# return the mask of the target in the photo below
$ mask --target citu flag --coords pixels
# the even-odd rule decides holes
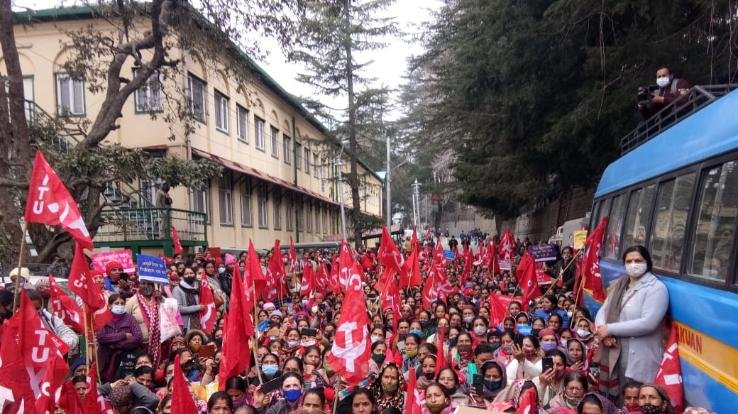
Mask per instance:
[[[265,289],[267,284],[265,275],[263,273],[260,262],[252,241],[250,239],[245,269],[244,280],[247,289],[256,288],[256,292],[263,292]],[[251,303],[252,307],[255,304]]]
[[[436,345],[437,349],[437,358],[435,370],[435,375],[437,378],[441,370],[447,367],[448,363],[446,359],[445,342],[445,331],[439,328],[436,332],[436,337],[437,341]]]
[[[0,407],[4,407],[7,412],[40,412],[53,411],[53,406],[56,402],[54,398],[57,389],[63,384],[65,376],[69,369],[63,356],[68,352],[68,346],[53,333],[45,328],[35,308],[23,290],[19,311],[5,323],[0,346]]]
[[[316,284],[316,276],[312,264],[308,262],[306,266],[304,266],[303,271],[302,278],[301,282],[300,295],[306,297],[315,290]]]
[[[510,230],[506,229],[503,233],[500,242],[500,246],[499,257],[511,263],[515,257],[516,244],[515,241],[514,236]]]
[[[423,411],[423,400],[417,387],[416,369],[410,369],[408,372],[408,376],[405,405],[403,414],[421,414]]]
[[[491,240],[488,246],[489,253],[488,254],[488,266],[489,270],[492,275],[497,275],[501,273],[500,264],[499,258],[497,250],[497,245]]]
[[[83,403],[85,408],[85,414],[113,414],[113,410],[108,400],[98,393],[97,386],[98,384],[96,363],[93,363],[89,366],[88,371],[87,380],[88,390]]]
[[[516,414],[538,414],[538,400],[536,390],[534,386],[525,390],[520,397],[516,411]]]
[[[217,311],[215,305],[214,296],[212,288],[210,285],[207,277],[202,277],[200,283],[199,300],[199,304],[203,306],[204,308],[199,314],[200,325],[205,333],[211,336],[217,317]]]
[[[401,273],[404,262],[404,258],[398,247],[392,238],[386,226],[382,226],[382,235],[378,253],[378,260],[383,266],[392,268],[394,272]]]
[[[603,217],[589,236],[585,242],[586,250],[582,264],[582,288],[590,293],[594,299],[600,302],[604,301],[606,297],[606,293],[603,284],[599,261],[603,242],[607,227],[608,221],[608,217]]]
[[[91,270],[82,246],[77,242],[75,242],[75,252],[70,269],[68,284],[70,290],[80,298],[85,305],[84,311],[88,314],[88,323],[96,331],[102,328],[106,323],[112,319],[112,314],[108,308],[102,291],[97,283],[93,280],[93,270]]]
[[[182,254],[184,251],[183,247],[181,243],[181,240],[175,227],[171,225],[171,236],[173,245],[173,249],[175,254]]]
[[[224,390],[228,378],[239,375],[248,368],[250,361],[250,354],[248,344],[249,339],[254,335],[254,329],[249,307],[248,300],[253,301],[253,293],[248,294],[252,299],[247,299],[246,290],[237,265],[233,267],[232,287],[229,304],[229,311],[225,316],[222,344],[222,356],[219,371],[219,389]]]
[[[535,260],[527,251],[521,259],[515,272],[515,276],[522,291],[522,300],[523,306],[527,306],[531,300],[535,299],[541,295],[540,289],[538,284],[535,266]]]
[[[393,312],[393,334],[397,334],[397,328],[401,315],[401,302],[397,280],[396,274],[391,267],[387,267],[384,271],[382,278],[384,281],[382,288],[380,291],[381,309],[383,313],[389,310]]]
[[[340,247],[338,258],[338,270],[337,274],[339,287],[344,293],[351,289],[351,283],[357,283],[360,290],[363,272],[361,267],[354,258],[350,248],[344,239]]]
[[[183,373],[180,363],[180,355],[176,355],[174,362],[174,373],[172,386],[171,405],[171,412],[179,414],[198,414],[198,410]]]
[[[672,325],[669,338],[659,370],[653,382],[666,390],[668,396],[676,410],[677,414],[682,414],[684,407],[684,393],[678,345],[677,337],[678,337],[677,327]]]
[[[342,305],[341,314],[335,330],[333,345],[326,361],[333,369],[350,386],[355,386],[367,377],[370,357],[371,357],[371,344],[368,327],[369,322],[366,305],[359,275],[352,273],[351,278],[347,283],[348,288]]]
[[[510,303],[514,300],[522,302],[524,298],[518,297],[512,297],[495,293],[490,294],[489,301],[490,308],[489,313],[490,313],[489,322],[490,327],[497,326],[503,322],[505,317],[509,316],[508,309]]]
[[[267,295],[266,299],[272,301],[282,296],[282,292],[284,291],[284,287],[286,274],[283,257],[281,250],[280,240],[276,239],[274,245],[269,262],[267,267],[268,273],[267,283],[268,287]]]
[[[30,179],[24,218],[26,223],[39,223],[51,226],[60,225],[79,244],[88,249],[93,249],[93,244],[91,238],[76,202],[56,173],[46,160],[41,152],[37,150]]]
[[[402,288],[406,288],[418,286],[422,283],[420,264],[420,246],[417,238],[417,234],[414,227],[411,242],[411,253],[409,258],[405,262],[401,271],[400,286]]]
[[[50,299],[54,315],[63,320],[66,325],[70,327],[78,333],[84,333],[83,316],[82,311],[79,306],[60,286],[52,275],[48,275]]]
[[[315,288],[320,291],[324,292],[327,286],[329,286],[330,278],[328,268],[324,261],[320,261],[317,272],[314,279],[316,283]]]

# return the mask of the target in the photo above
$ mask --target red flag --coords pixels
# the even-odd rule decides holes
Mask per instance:
[[[382,277],[384,281],[383,288],[380,292],[381,304],[381,308],[383,313],[387,310],[391,310],[393,313],[393,334],[397,334],[397,328],[401,315],[401,301],[396,277],[392,269],[388,267]]]
[[[325,289],[329,286],[330,280],[329,272],[326,263],[322,260],[319,265],[317,274],[314,278],[315,282],[315,289],[322,292],[325,292]]]
[[[208,277],[203,276],[200,281],[199,304],[204,306],[204,308],[199,314],[200,325],[205,333],[209,335],[213,332],[217,316],[213,292],[212,288],[209,284]]]
[[[530,302],[532,300],[542,295],[541,294],[537,279],[534,259],[527,251],[521,259],[515,272],[518,283],[523,293],[522,298],[523,306],[527,306]]]
[[[20,307],[17,313],[3,325],[2,342],[0,348],[0,406],[5,406],[8,412],[33,412],[40,404],[46,407],[52,403],[54,391],[62,384],[68,368],[63,356],[68,350],[68,346],[52,333],[46,330],[35,308],[26,295],[22,293]]]
[[[180,356],[176,355],[174,362],[174,373],[171,400],[171,413],[194,414],[198,414],[198,410],[180,365]]]
[[[489,314],[490,318],[489,323],[490,327],[496,327],[504,321],[504,318],[508,316],[507,304],[513,299],[507,296],[491,293],[489,300],[490,307]]]
[[[489,264],[488,267],[492,275],[497,275],[501,273],[499,257],[497,250],[497,246],[494,242],[490,242],[488,249],[489,250],[488,257]]]
[[[97,387],[97,371],[96,364],[92,363],[88,369],[88,374],[87,378],[88,390],[84,400],[85,414],[113,414],[112,408],[105,398],[101,395],[98,394]]]
[[[516,243],[513,235],[509,229],[506,229],[503,233],[500,242],[500,250],[499,255],[501,259],[509,261],[511,264],[515,257]]]
[[[57,352],[52,352],[46,364],[45,371],[43,378],[40,384],[41,389],[36,401],[35,406],[36,412],[41,413],[50,413],[54,412],[55,407],[59,400],[60,394],[66,375],[70,370],[62,354],[59,353],[57,348]]]
[[[266,299],[271,301],[278,298],[283,290],[286,274],[283,257],[279,240],[275,240],[275,242],[267,268],[268,274],[268,289]]]
[[[58,406],[63,409],[65,414],[85,414],[85,409],[83,402],[78,393],[77,393],[71,380],[68,380],[62,386],[60,392],[60,397],[58,402]]]
[[[343,303],[341,315],[335,330],[334,342],[326,362],[346,381],[349,386],[353,386],[365,379],[368,373],[368,364],[371,353],[371,342],[369,338],[367,309],[363,293],[360,288],[361,282],[359,275],[351,273],[351,280],[347,281],[347,285],[352,287],[358,284],[359,288],[348,288]]]
[[[316,285],[315,276],[315,272],[313,271],[313,267],[309,262],[303,269],[303,273],[301,283],[300,295],[305,297],[309,296],[311,292],[315,289]]]
[[[466,249],[462,255],[464,259],[464,265],[462,269],[461,278],[460,278],[462,287],[466,282],[471,275],[473,266],[473,256],[470,250]]]
[[[250,288],[255,287],[257,292],[263,292],[266,287],[266,278],[263,273],[260,262],[252,241],[250,239],[246,263],[244,278],[244,283],[247,289],[247,294]],[[251,307],[253,307],[255,303],[251,302]],[[252,298],[249,300],[253,300],[253,296]]]
[[[517,409],[516,410],[516,414],[536,414],[538,411],[538,405],[537,396],[535,388],[529,388],[521,395],[519,400]]]
[[[606,293],[604,289],[602,279],[599,262],[604,236],[607,228],[608,218],[603,217],[589,236],[585,242],[586,250],[582,265],[582,276],[583,289],[591,293],[592,297],[599,302],[603,302],[606,297]]]
[[[405,400],[404,414],[421,414],[423,411],[422,403],[422,399],[418,391],[417,387],[416,370],[411,368],[408,372],[409,376],[407,384],[406,401]]]
[[[446,360],[445,341],[445,332],[442,330],[437,330],[436,336],[437,340],[437,345],[438,353],[436,362],[435,375],[437,377],[441,370],[447,367],[448,364]]]
[[[681,371],[678,346],[678,329],[674,324],[671,328],[669,340],[659,370],[656,375],[654,383],[663,387],[666,391],[672,403],[676,410],[677,414],[682,414],[684,407],[684,394]]]
[[[378,252],[378,259],[381,264],[386,267],[390,267],[397,273],[401,272],[404,262],[404,258],[402,254],[392,238],[386,226],[382,226],[382,235],[380,245]]]
[[[290,264],[291,270],[292,274],[293,273],[299,270],[299,265],[295,246],[293,241],[292,236],[290,236],[290,240],[289,255],[288,259]]]
[[[29,183],[29,188],[24,218],[27,223],[40,223],[52,226],[59,225],[84,247],[92,249],[93,244],[82,216],[75,201],[61,180],[45,159],[41,151],[36,151],[32,174]]]
[[[418,286],[422,283],[420,264],[420,247],[415,229],[414,227],[411,242],[411,248],[412,250],[409,258],[405,262],[401,273],[400,284],[400,288],[406,288]]]
[[[354,258],[349,247],[345,241],[342,241],[339,252],[338,265],[338,282],[340,287],[344,292],[351,287],[359,290],[361,289],[362,277],[363,273],[360,266]]]
[[[229,311],[225,317],[222,345],[222,355],[219,372],[219,390],[224,390],[228,378],[238,375],[248,367],[250,362],[250,354],[248,344],[249,338],[254,334],[254,330],[249,308],[249,296],[253,302],[253,292],[246,294],[238,266],[233,267],[232,287],[229,304]]]
[[[339,279],[339,258],[337,254],[333,258],[332,265],[330,273],[330,279],[329,286],[332,292],[337,294],[341,292],[341,287]]]
[[[175,254],[182,254],[184,250],[179,236],[177,231],[175,227],[171,225],[171,234],[173,246],[173,251],[174,249]]]
[[[78,333],[83,333],[84,331],[82,311],[75,301],[64,292],[52,275],[48,276],[50,287],[50,298],[54,315],[58,317],[64,321],[64,323],[73,329]]]
[[[69,289],[74,293],[90,308],[94,310],[106,307],[105,299],[102,292],[97,284],[92,277],[89,265],[83,251],[83,247],[79,243],[75,243],[75,254],[71,265],[69,277]]]

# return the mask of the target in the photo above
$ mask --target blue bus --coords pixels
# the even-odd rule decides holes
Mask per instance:
[[[639,243],[649,248],[654,262],[654,272],[668,287],[670,298],[669,317],[678,329],[679,348],[686,403],[707,408],[719,414],[738,412],[738,210],[738,91],[735,85],[694,86],[689,93],[657,114],[625,137],[621,143],[622,155],[605,170],[596,190],[592,213],[592,227],[607,215],[609,221],[600,261],[603,279],[606,286],[625,273],[621,261],[623,249]]]

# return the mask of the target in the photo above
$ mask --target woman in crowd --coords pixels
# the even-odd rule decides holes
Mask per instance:
[[[563,377],[563,388],[555,397],[550,400],[546,407],[551,414],[556,414],[562,411],[562,409],[576,410],[585,393],[588,391],[588,383],[586,377],[577,372],[570,372]]]
[[[130,298],[126,301],[126,312],[132,315],[138,323],[142,335],[143,345],[147,353],[153,357],[153,366],[158,367],[162,360],[160,334],[160,317],[159,305],[162,300],[161,294],[156,291],[154,283],[146,281],[141,281],[137,292]]]
[[[623,412],[615,406],[612,402],[602,395],[597,393],[589,393],[584,395],[577,407],[577,414],[620,414]]]
[[[114,380],[115,373],[118,367],[118,362],[124,353],[137,351],[142,346],[142,334],[138,324],[131,314],[126,313],[125,306],[125,300],[118,293],[112,293],[108,300],[108,307],[112,315],[111,320],[104,325],[100,330],[96,332],[96,336],[98,343],[98,363],[101,370],[101,379],[105,382],[110,382]]]
[[[437,382],[433,382],[426,388],[424,397],[425,399],[425,405],[422,411],[423,414],[451,414],[456,408],[448,392],[447,388]]]
[[[265,414],[287,414],[296,410],[300,406],[299,401],[303,392],[302,378],[298,375],[293,373],[288,373],[283,376],[280,398],[277,398],[266,411]]]
[[[382,368],[376,380],[372,385],[370,389],[372,395],[376,403],[378,411],[382,411],[389,408],[403,409],[406,395],[403,389],[405,384],[399,368],[394,363],[389,363]]]
[[[537,318],[539,317],[543,319],[548,323],[550,317],[555,314],[559,316],[562,319],[559,322],[561,326],[569,326],[569,317],[567,311],[558,307],[558,302],[557,298],[553,295],[549,295],[543,297],[541,301],[541,307],[534,312],[533,316]]]
[[[644,414],[674,414],[675,412],[674,408],[665,390],[659,386],[654,384],[643,384],[639,390],[639,409]]]
[[[440,371],[435,381],[443,385],[447,390],[453,403],[457,406],[463,406],[468,405],[469,398],[465,392],[465,387],[462,387],[459,382],[459,378],[455,370],[449,367],[440,370]]]
[[[183,275],[179,283],[173,290],[173,296],[177,301],[180,314],[182,318],[183,326],[185,330],[200,328],[199,317],[199,313],[204,310],[204,306],[199,304],[199,283],[194,269],[187,266],[184,270]]]

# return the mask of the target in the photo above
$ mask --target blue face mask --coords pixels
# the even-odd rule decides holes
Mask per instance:
[[[300,398],[302,394],[302,390],[300,389],[293,389],[289,390],[283,391],[284,396],[287,401],[292,403],[300,399]]]
[[[555,343],[545,342],[547,343],[541,343],[541,348],[545,351],[549,351],[557,348],[557,344]]]
[[[526,336],[531,334],[532,328],[531,326],[524,324],[517,324],[516,328],[518,332],[522,335]]]
[[[267,365],[262,365],[262,371],[265,375],[270,376],[272,376],[276,374],[278,370],[278,365],[274,364],[265,364]]]
[[[423,338],[423,334],[422,331],[416,329],[412,329],[408,332],[411,334],[414,334],[418,336],[419,337]]]

